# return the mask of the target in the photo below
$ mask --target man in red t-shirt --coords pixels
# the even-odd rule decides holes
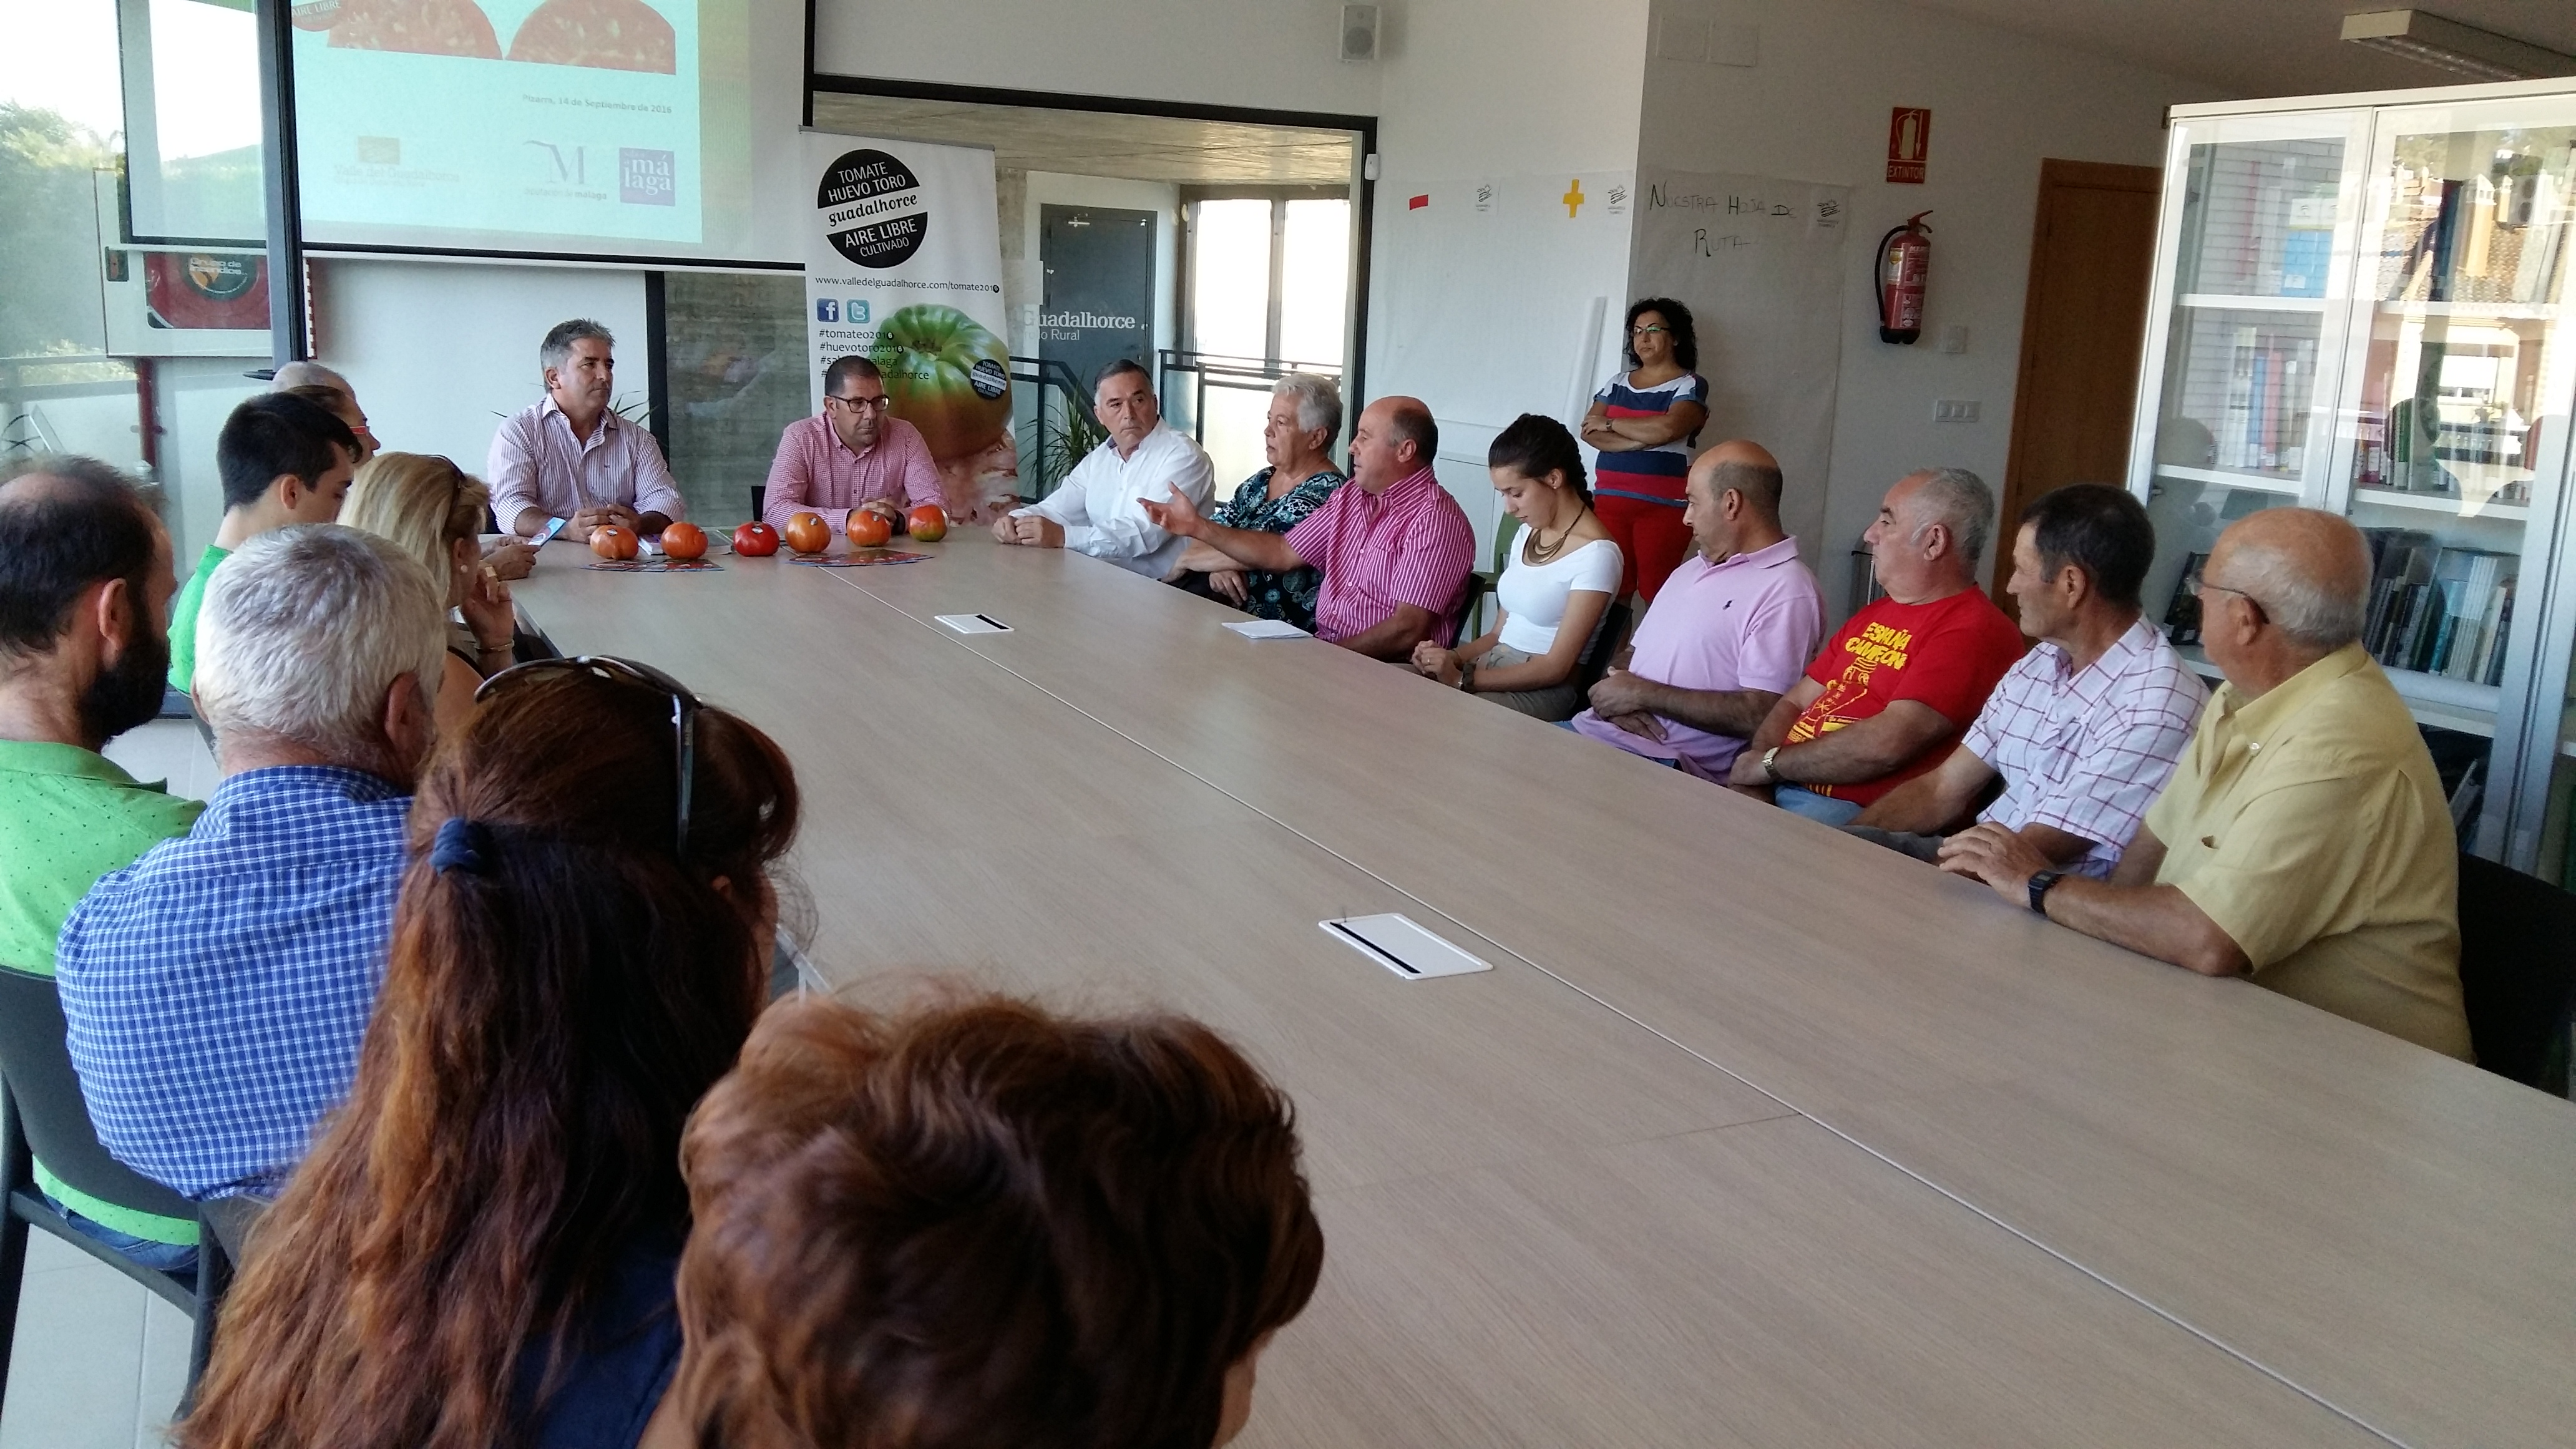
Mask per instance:
[[[1735,763],[1728,783],[1826,824],[1844,825],[1880,796],[1933,767],[1954,748],[1998,681],[2027,647],[2018,629],[1976,585],[1975,570],[1995,513],[1994,494],[1978,476],[1964,469],[1938,468],[1911,473],[1890,489],[1866,537],[1883,597],[1854,614],[1810,665],[1797,687],[1781,698]]]

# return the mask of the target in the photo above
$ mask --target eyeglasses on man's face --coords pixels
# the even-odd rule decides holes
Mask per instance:
[[[873,397],[848,397],[826,394],[827,403],[837,404],[855,413],[882,412],[891,407],[891,398],[881,394]]]

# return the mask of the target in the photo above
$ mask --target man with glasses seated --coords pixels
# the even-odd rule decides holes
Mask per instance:
[[[779,530],[796,512],[818,513],[837,535],[853,509],[881,514],[896,533],[905,531],[908,510],[924,503],[948,509],[939,474],[923,436],[913,424],[893,416],[880,369],[864,355],[849,355],[834,360],[824,374],[823,412],[788,425],[781,438],[765,486],[761,516]]]
[[[2458,972],[2457,846],[2435,764],[2405,704],[2360,644],[2372,566],[2362,534],[2338,515],[2286,506],[2250,514],[2225,530],[2205,563],[2199,587],[2204,647],[2227,681],[2214,695],[2166,790],[2153,804],[2107,882],[2061,871],[2026,836],[1989,821],[1951,838],[1941,852],[1941,868],[1984,881],[2006,899],[2087,934],[2211,976],[2250,975],[2253,983],[2465,1061],[2472,1055]]]
[[[317,1122],[345,1097],[381,977],[394,903],[407,861],[406,818],[418,777],[435,738],[434,706],[445,650],[443,595],[420,562],[383,539],[339,525],[274,530],[248,542],[211,575],[202,615],[196,706],[213,731],[222,780],[194,828],[99,881],[63,924],[56,960],[69,1049],[100,1144],[133,1169],[194,1200],[273,1190],[304,1155]]]

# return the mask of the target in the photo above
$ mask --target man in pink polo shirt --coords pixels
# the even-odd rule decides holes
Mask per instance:
[[[902,533],[909,508],[923,503],[947,507],[936,466],[917,427],[888,413],[889,403],[879,367],[862,355],[837,358],[825,372],[823,413],[791,423],[784,431],[765,485],[762,513],[766,522],[783,530],[788,519],[801,510],[819,514],[837,535],[854,508],[876,512]]]
[[[1175,536],[1201,540],[1250,569],[1282,573],[1311,565],[1321,571],[1315,631],[1319,637],[1374,658],[1405,663],[1422,640],[1453,644],[1454,611],[1473,566],[1474,532],[1460,507],[1433,475],[1438,426],[1420,399],[1398,396],[1379,399],[1364,410],[1352,435],[1350,482],[1285,534],[1227,527],[1205,519],[1177,489],[1168,501],[1143,503],[1154,523]]]
[[[1697,548],[1662,584],[1623,656],[1590,692],[1591,707],[1566,724],[1574,731],[1722,784],[1736,756],[1782,695],[1793,687],[1822,637],[1823,606],[1819,586],[1778,521],[1783,475],[1774,457],[1752,441],[1734,440],[1709,448],[1688,469],[1684,520]]]

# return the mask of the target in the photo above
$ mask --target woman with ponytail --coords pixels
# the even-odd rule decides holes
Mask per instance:
[[[1595,642],[1618,590],[1623,564],[1622,551],[1594,511],[1575,437],[1559,421],[1526,413],[1504,429],[1489,446],[1489,471],[1505,511],[1524,525],[1495,584],[1498,622],[1482,637],[1447,650],[1427,641],[1417,646],[1412,664],[1429,677],[1539,719],[1558,722],[1570,719],[1584,706],[1580,662]]]
[[[642,665],[600,659],[542,661],[493,676],[469,722],[435,757],[420,788],[383,986],[349,1099],[256,1232],[192,1413],[174,1431],[182,1449],[617,1449],[637,1443],[679,1359],[672,1276],[690,1221],[678,1150],[688,1112],[733,1063],[763,1004],[777,911],[769,874],[798,828],[798,794],[784,753],[762,732]]]

